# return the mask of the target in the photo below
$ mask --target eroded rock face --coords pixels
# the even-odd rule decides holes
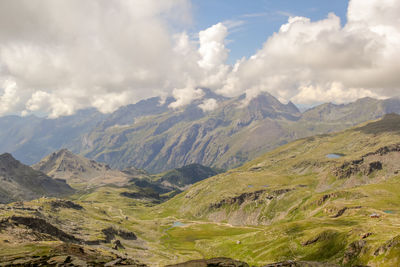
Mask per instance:
[[[304,246],[308,246],[314,244],[318,242],[329,241],[335,238],[338,234],[339,233],[334,231],[328,230],[327,230],[320,233],[314,237],[301,243],[303,247]]]
[[[122,244],[120,240],[117,240],[113,241],[113,248],[114,250],[123,249],[125,248]]]
[[[214,259],[202,260],[195,260],[173,265],[168,265],[165,267],[250,267],[247,263],[234,260],[227,258],[212,258]],[[314,262],[302,261],[285,261],[283,262],[278,262],[265,265],[262,267],[340,267],[334,264]]]
[[[78,210],[82,210],[83,208],[82,206],[71,201],[65,200],[64,200],[58,199],[60,200],[55,200],[50,202],[50,204],[53,209],[62,208],[73,209]]]
[[[363,207],[361,206],[357,206],[353,207],[343,207],[342,209],[338,210],[338,211],[334,216],[333,214],[332,218],[337,218],[341,216],[345,213],[346,210],[355,209],[359,209]]]
[[[1,266],[115,266],[126,265],[134,267],[146,267],[147,265],[141,263],[135,259],[119,256],[115,254],[104,255],[102,252],[95,249],[86,249],[88,248],[75,244],[65,243],[54,248],[53,250],[49,251],[47,255],[21,255],[17,257],[2,258]]]
[[[294,189],[279,189],[271,192],[272,193],[267,193],[267,190],[260,190],[252,192],[246,192],[237,196],[233,197],[226,198],[217,203],[214,203],[210,205],[209,209],[212,210],[218,209],[225,205],[242,205],[244,202],[260,200],[271,200],[277,196],[284,194],[293,190]]]
[[[397,236],[392,239],[388,241],[377,249],[374,253],[375,256],[378,256],[383,254],[390,250],[394,247],[400,246],[400,236]]]
[[[8,228],[13,228],[21,226],[21,225],[33,231],[32,234],[41,236],[40,238],[52,240],[58,240],[66,242],[79,243],[83,242],[78,238],[65,232],[49,223],[45,220],[40,218],[33,217],[13,216],[0,221],[0,230],[4,230]]]
[[[344,255],[343,262],[344,265],[352,263],[360,254],[366,246],[367,242],[364,240],[359,240],[351,243],[350,244],[346,250]]]
[[[329,193],[331,194],[326,194],[324,195],[318,200],[317,205],[320,206],[325,203],[325,201],[329,200],[328,199],[337,197],[337,194],[335,193]]]
[[[364,175],[369,175],[376,171],[383,170],[383,164],[381,160],[385,155],[386,157],[390,153],[400,153],[400,144],[395,144],[393,145],[387,146],[380,148],[374,152],[368,153],[362,156],[361,159],[345,162],[340,166],[333,171],[334,175],[341,179],[348,178],[355,175],[359,174]],[[376,159],[379,158],[379,160],[370,160],[372,159]]]
[[[105,239],[105,243],[109,243],[116,237],[114,236],[119,236],[124,239],[127,240],[136,240],[137,238],[137,236],[132,232],[127,231],[123,230],[118,230],[111,227],[110,227],[103,229],[102,232],[106,237]]]
[[[383,166],[381,161],[376,161],[368,163],[364,163],[364,162],[363,158],[362,160],[357,160],[349,162],[346,162],[341,166],[334,171],[334,174],[338,177],[342,179],[351,177],[351,176],[359,174],[359,173],[363,175],[369,175],[378,170],[382,170]]]
[[[259,191],[251,192],[247,192],[237,196],[224,199],[217,203],[212,204],[210,205],[210,209],[218,209],[222,207],[224,205],[233,205],[235,204],[240,205],[244,203],[246,201],[254,201],[260,199],[261,196],[265,193],[266,193],[266,190],[257,190]]]
[[[326,263],[313,262],[303,261],[286,261],[284,262],[280,262],[276,263],[268,264],[262,267],[339,267],[338,265]]]

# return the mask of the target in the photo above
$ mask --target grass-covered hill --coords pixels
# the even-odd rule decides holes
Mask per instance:
[[[48,261],[69,255],[72,261],[82,261],[91,262],[97,255],[97,261],[102,262],[116,260],[139,261],[150,266],[161,266],[202,258],[227,257],[246,262],[250,265],[261,266],[276,262],[292,261],[310,264],[317,262],[334,266],[398,266],[400,262],[400,157],[400,115],[388,115],[384,119],[363,124],[345,131],[301,139],[278,148],[238,168],[196,183],[180,194],[161,204],[156,204],[146,199],[133,199],[126,196],[126,192],[134,193],[134,188],[107,186],[77,193],[69,199],[73,203],[54,199],[41,199],[21,204],[15,203],[0,207],[0,260],[12,263],[42,259]],[[40,219],[58,229],[51,234],[20,217],[36,222]],[[75,248],[66,247],[71,242]]]
[[[188,190],[156,208],[162,216],[173,216],[178,220],[213,222],[217,225],[228,225],[252,232],[232,237],[218,237],[209,242],[206,237],[199,235],[200,241],[195,237],[199,230],[196,223],[171,231],[171,238],[168,243],[172,248],[183,250],[182,242],[196,250],[208,251],[212,255],[222,255],[234,257],[255,264],[261,264],[283,260],[308,260],[328,262],[349,266],[357,264],[372,266],[395,266],[400,264],[400,210],[400,199],[398,193],[400,189],[400,116],[392,114],[379,121],[373,122],[335,134],[317,136],[298,140],[283,146],[243,166],[195,184]],[[189,235],[194,241],[188,241]]]
[[[224,171],[221,170],[205,166],[198,164],[190,164],[179,168],[178,168],[156,175],[152,175],[152,180],[163,185],[181,190],[185,189],[191,185],[198,182],[210,177],[214,176]]]

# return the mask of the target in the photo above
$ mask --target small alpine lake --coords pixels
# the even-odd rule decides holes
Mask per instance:
[[[327,154],[326,157],[331,159],[335,159],[340,158],[346,155],[338,153],[329,153],[331,154]]]

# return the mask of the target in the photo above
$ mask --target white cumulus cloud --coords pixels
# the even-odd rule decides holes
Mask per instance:
[[[216,99],[211,98],[203,101],[199,106],[199,108],[200,108],[205,112],[214,110],[218,107],[218,103]]]
[[[253,56],[238,63],[234,71],[230,73],[223,87],[218,91],[226,95],[239,94],[246,91],[251,97],[263,91],[267,91],[284,101],[292,100],[300,104],[313,104],[328,101],[339,103],[348,102],[364,96],[371,96],[380,98],[396,96],[400,96],[400,76],[395,74],[400,71],[400,33],[399,22],[400,2],[391,0],[372,0],[368,1],[360,0],[351,0],[349,4],[347,23],[342,27],[340,18],[333,14],[329,14],[325,20],[313,21],[304,17],[290,17],[287,24],[281,26],[280,30],[268,39],[260,50]]]
[[[185,24],[191,22],[190,2],[186,0],[128,0],[103,1],[99,0],[42,0],[38,1],[22,0],[0,0],[0,80],[10,76],[16,84],[16,93],[25,106],[25,114],[30,111],[47,112],[53,116],[67,115],[81,108],[96,107],[105,112],[113,111],[120,106],[135,102],[143,98],[157,95],[160,90],[170,94],[174,88],[185,86],[186,79],[182,79],[181,71],[187,65],[184,58],[174,50],[175,41],[168,22]],[[16,112],[9,108],[2,113]]]
[[[192,18],[190,0],[115,0],[111,1],[95,0],[1,0],[0,8],[0,115],[19,113],[26,115],[31,113],[46,114],[51,117],[69,115],[82,108],[95,107],[102,112],[111,112],[123,105],[129,104],[148,97],[173,95],[177,100],[169,106],[175,109],[205,95],[200,87],[208,88],[226,96],[235,96],[246,93],[248,100],[265,90],[283,101],[292,101],[299,104],[308,105],[329,101],[340,103],[347,102],[366,96],[381,98],[400,96],[400,0],[350,0],[345,26],[335,14],[328,14],[325,19],[313,21],[305,17],[293,16],[272,35],[252,57],[240,59],[234,66],[226,64],[230,52],[226,45],[230,31],[237,26],[246,27],[244,22],[234,24],[234,20],[215,24],[197,34],[188,32]],[[200,104],[204,110],[210,110],[218,104],[209,99]],[[172,25],[181,25],[178,30]]]
[[[5,80],[3,83],[2,87],[4,88],[4,91],[2,95],[0,95],[0,115],[1,115],[5,114],[11,110],[12,112],[16,106],[17,106],[20,99],[17,93],[17,86],[15,82],[11,80]]]
[[[194,100],[202,98],[204,95],[204,91],[199,88],[195,88],[193,84],[193,82],[188,82],[188,83],[187,87],[181,88],[175,88],[172,93],[176,101],[170,104],[169,107],[173,108],[175,109],[189,104]]]

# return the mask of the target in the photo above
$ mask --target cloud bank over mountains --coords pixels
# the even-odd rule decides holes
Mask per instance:
[[[292,17],[271,37],[266,36],[266,41],[252,57],[241,59],[233,66],[226,64],[230,52],[226,47],[226,40],[229,35],[228,25],[219,23],[199,32],[196,37],[170,25],[191,25],[191,4],[189,0],[136,0],[124,1],[86,0],[35,1],[25,0],[0,0],[0,115],[14,113],[29,114],[33,112],[55,117],[72,114],[79,108],[94,107],[103,112],[111,112],[119,107],[147,97],[173,95],[177,101],[171,104],[170,108],[178,108],[206,95],[199,87],[207,87],[224,96],[235,96],[246,93],[248,99],[266,90],[281,100],[308,105],[328,101],[339,103],[351,101],[366,96],[380,98],[400,96],[400,16],[400,2],[395,0],[353,0],[349,2],[347,22],[344,26],[335,14],[329,14],[324,20],[314,21],[304,17]],[[206,111],[215,109],[218,104],[216,100],[204,99],[201,108]]]

